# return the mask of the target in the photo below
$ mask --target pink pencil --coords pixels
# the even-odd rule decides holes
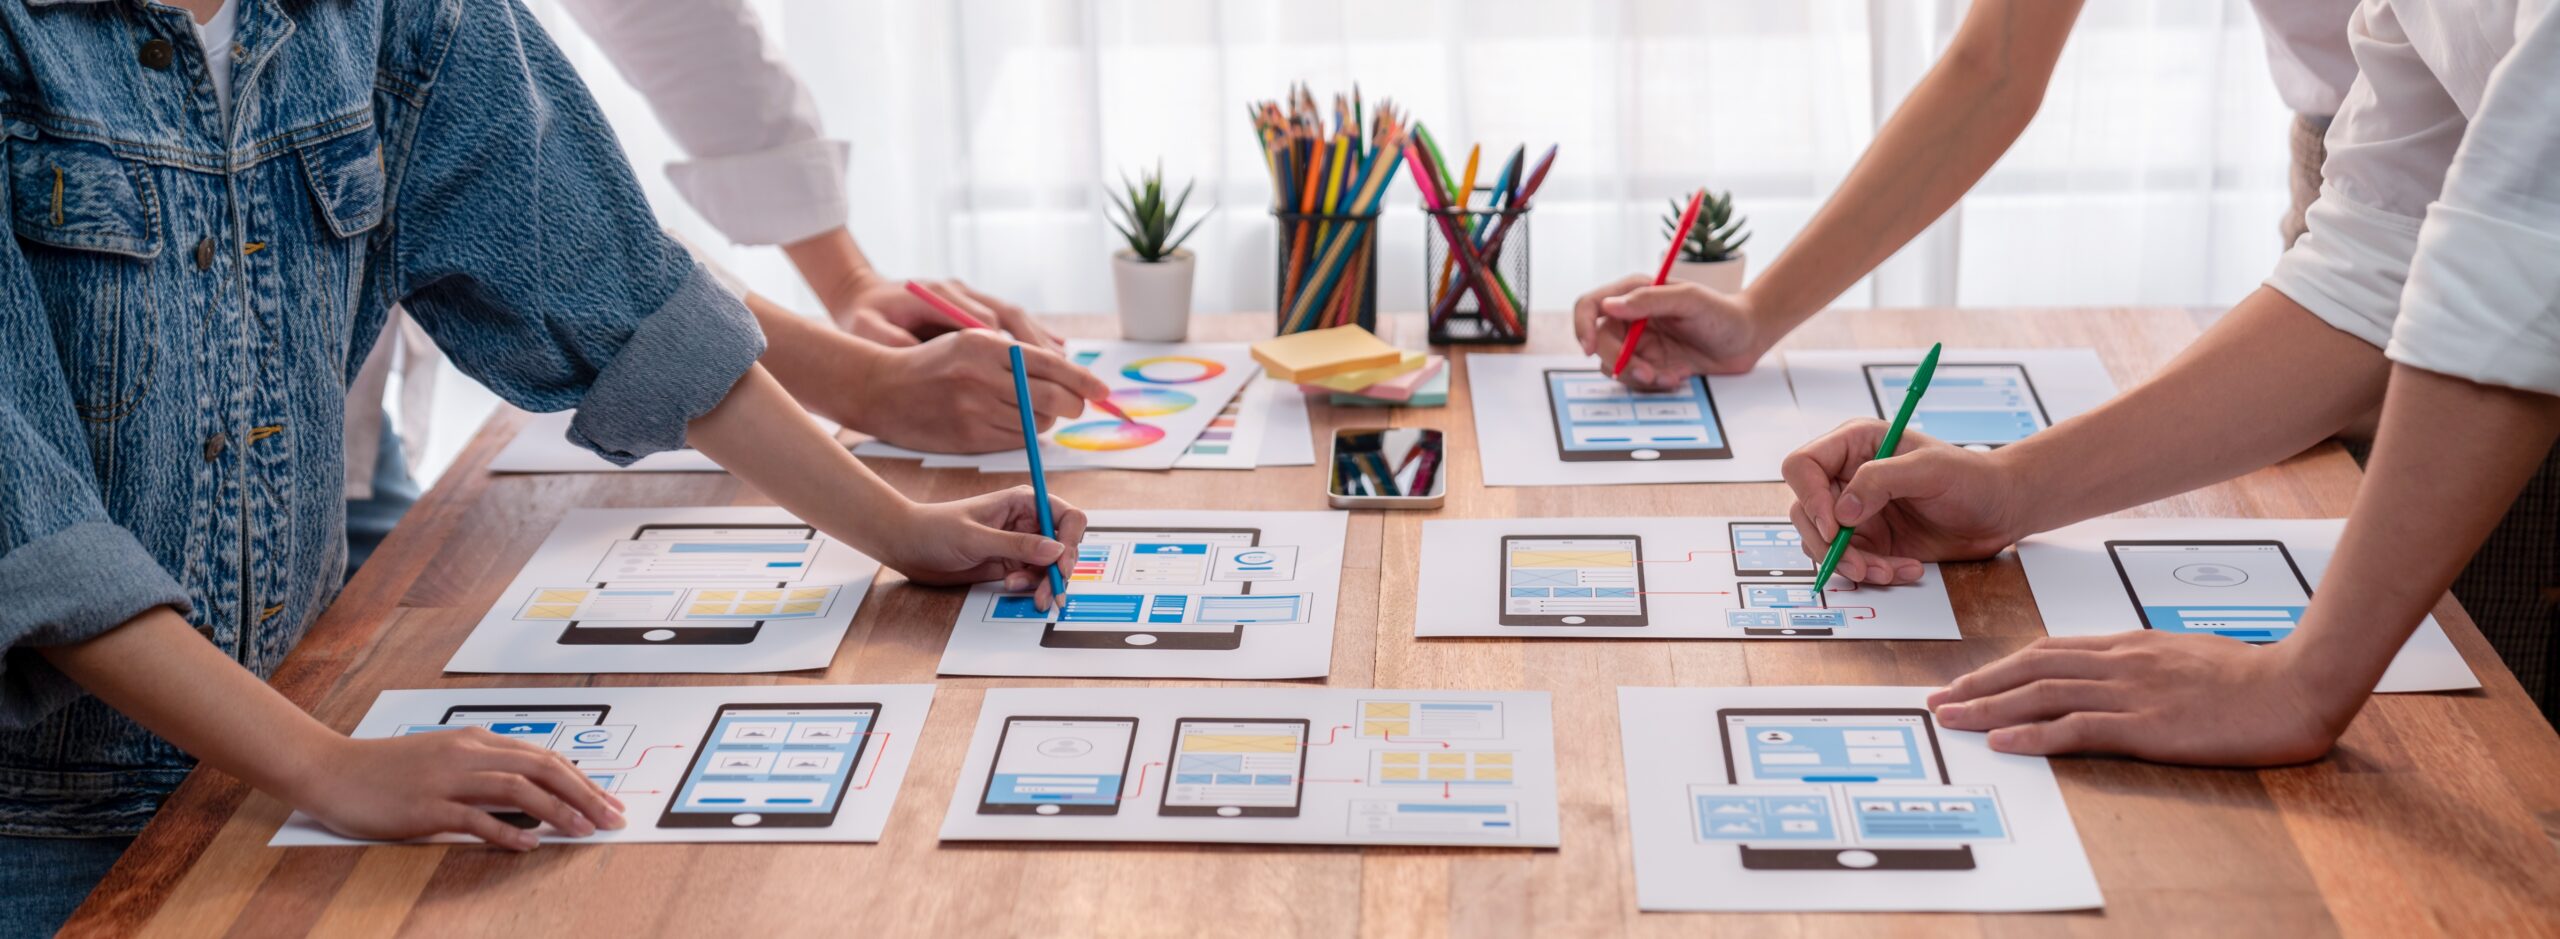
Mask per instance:
[[[910,280],[903,284],[906,290],[964,328],[993,329],[980,320],[914,281]],[[1111,414],[1124,423],[1138,423],[1120,408],[1107,400],[1097,399],[1089,403]]]

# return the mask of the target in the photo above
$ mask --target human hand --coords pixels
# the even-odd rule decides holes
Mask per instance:
[[[1046,611],[1054,599],[1046,569],[1070,555],[1087,527],[1085,514],[1059,498],[1049,499],[1057,540],[1041,536],[1033,488],[1020,486],[951,502],[917,504],[884,540],[888,546],[880,561],[918,583],[948,585],[1000,580],[1007,592],[1033,591],[1035,606]]]
[[[962,330],[943,334],[923,343],[881,350],[861,373],[847,372],[820,393],[794,390],[813,411],[895,446],[935,453],[981,453],[1018,448],[1024,443],[1008,350],[1015,342],[987,330]],[[1082,414],[1088,400],[1106,399],[1111,391],[1102,380],[1057,353],[1025,344],[1024,354],[1037,430],[1046,430],[1057,421]]]
[[[327,750],[311,762],[308,782],[280,795],[332,831],[352,839],[397,840],[447,833],[466,833],[494,845],[522,851],[538,845],[536,833],[500,821],[487,807],[518,809],[569,837],[585,837],[600,829],[624,828],[623,802],[598,787],[559,754],[475,727],[398,737],[360,740],[333,736]]]
[[[1796,500],[1789,513],[1808,554],[1819,559],[1842,523],[1857,527],[1836,571],[1854,582],[1881,585],[1916,582],[1926,561],[1976,559],[1994,555],[2021,536],[2016,485],[1996,456],[1956,447],[1907,429],[1894,456],[1883,461],[1872,458],[1889,426],[1884,421],[1852,420],[1789,454],[1782,462],[1782,475]]]
[[[1600,356],[1605,366],[1614,365],[1632,322],[1652,322],[1620,380],[1636,387],[1659,388],[1674,386],[1696,375],[1747,372],[1772,343],[1760,339],[1747,294],[1726,294],[1683,281],[1653,287],[1651,276],[1631,275],[1580,296],[1573,307],[1573,326],[1584,353]]]
[[[2369,689],[2339,687],[2307,673],[2289,644],[2255,646],[2225,637],[2140,630],[2103,636],[2048,637],[1958,679],[1926,699],[1941,725],[1954,730],[1989,731],[1988,746],[1999,752],[2040,755],[2082,752],[2119,754],[2156,762],[2227,766],[2274,766],[2312,761],[2328,753],[2360,707]]]
[[[925,301],[907,292],[903,281],[872,274],[851,292],[836,318],[847,331],[885,345],[908,346],[963,327]],[[1032,349],[1063,353],[1063,343],[1020,307],[972,289],[958,280],[932,281],[919,280],[915,283],[974,316],[982,323],[1018,338]]]

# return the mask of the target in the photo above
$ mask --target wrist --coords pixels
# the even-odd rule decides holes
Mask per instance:
[[[2304,628],[2283,642],[2262,648],[2270,656],[2273,673],[2266,677],[2291,687],[2294,695],[2333,739],[2342,735],[2358,713],[2390,660],[2388,654],[2380,658],[2378,668],[2370,656],[2342,655],[2339,642],[2324,642],[2322,632]]]
[[[2038,485],[2036,480],[2049,478],[2038,464],[2037,451],[2024,441],[1983,455],[1984,460],[1993,470],[1991,484],[2002,508],[2000,536],[2011,545],[2031,535],[2067,524],[2077,519],[2056,519],[2045,487]]]
[[[816,296],[840,325],[865,292],[885,282],[885,278],[872,268],[846,228],[840,227],[784,246],[783,250]]]
[[[307,717],[288,730],[286,737],[275,750],[277,760],[265,768],[264,779],[244,777],[244,781],[298,808],[307,806],[333,773],[341,772],[354,761],[355,741]]]

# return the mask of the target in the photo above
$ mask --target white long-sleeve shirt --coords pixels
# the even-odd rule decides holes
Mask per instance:
[[[807,238],[847,223],[845,182],[849,145],[825,136],[809,92],[788,67],[769,52],[761,24],[745,0],[562,0],[562,6],[641,95],[690,159],[667,166],[668,177],[685,199],[720,232],[740,244],[783,244]]]
[[[2349,27],[2360,72],[2330,130],[2321,196],[2306,213],[2307,234],[2282,257],[2267,283],[2336,328],[2385,349],[2395,362],[2479,383],[2560,396],[2560,19],[2549,0],[2475,0],[2453,4],[2366,0]]]

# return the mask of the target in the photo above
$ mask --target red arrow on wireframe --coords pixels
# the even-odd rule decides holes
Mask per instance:
[[[1153,761],[1141,765],[1141,773],[1136,782],[1136,790],[1131,799],[1142,799],[1145,792],[1148,773],[1151,768],[1164,765],[1162,761]]]

